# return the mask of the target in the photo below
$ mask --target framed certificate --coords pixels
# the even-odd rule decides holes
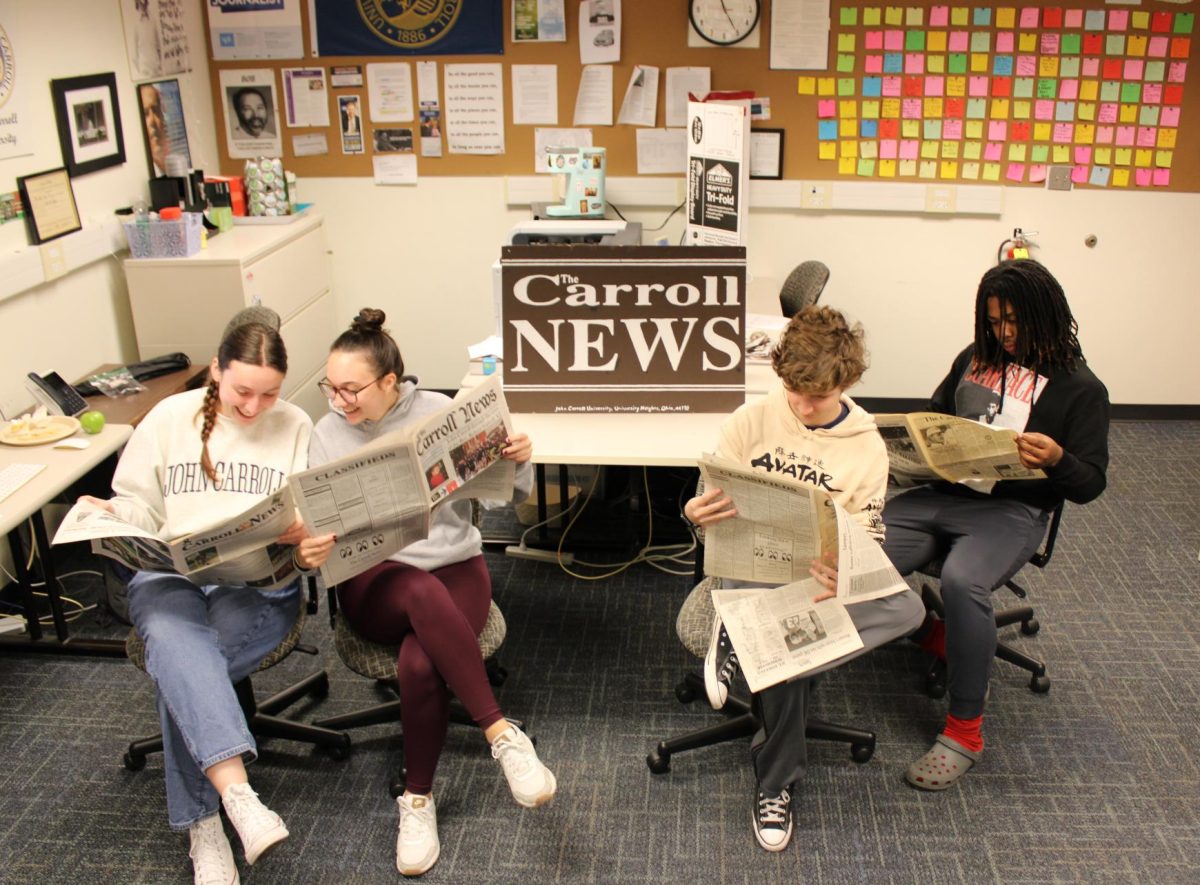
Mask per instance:
[[[60,168],[17,178],[18,189],[25,208],[25,213],[32,243],[36,245],[81,230],[81,225],[70,177],[66,168]]]
[[[750,179],[782,179],[784,130],[780,129],[755,129],[750,132]]]

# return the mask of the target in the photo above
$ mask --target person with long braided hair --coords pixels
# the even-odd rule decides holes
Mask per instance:
[[[281,589],[263,590],[245,586],[199,585],[177,573],[138,571],[129,581],[129,614],[146,647],[146,671],[155,682],[162,729],[168,817],[172,829],[188,831],[196,883],[237,883],[240,877],[219,814],[221,805],[238,833],[249,865],[289,835],[283,821],[261,803],[248,782],[245,764],[258,754],[233,686],[255,670],[293,627],[300,605],[300,578]],[[86,499],[163,539],[171,539],[213,526],[280,488],[288,474],[305,469],[312,424],[302,409],[278,399],[288,362],[275,311],[258,307],[242,311],[228,324],[211,367],[208,387],[171,396],[158,403],[135,429],[114,472],[112,499]],[[276,543],[294,545],[293,560],[301,570],[314,567],[333,545],[334,536],[309,537],[298,517]]]
[[[1086,364],[1077,336],[1077,326],[1061,285],[1043,265],[1029,258],[1003,262],[984,273],[975,297],[975,340],[958,355],[930,402],[929,410],[969,418],[1018,431],[1017,447],[1023,466],[1044,470],[1046,479],[953,484],[938,482],[900,494],[886,504],[883,517],[887,530],[884,548],[901,574],[907,575],[940,557],[945,621],[929,616],[912,638],[947,663],[949,708],[944,728],[929,751],[907,768],[906,781],[922,790],[942,790],[954,785],[981,758],[983,710],[997,638],[991,594],[1027,562],[1042,542],[1050,515],[1065,499],[1082,505],[1095,499],[1105,490],[1108,459],[1109,401],[1106,388]]]

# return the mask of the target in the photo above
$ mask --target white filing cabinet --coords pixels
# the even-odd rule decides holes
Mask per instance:
[[[126,259],[124,266],[141,360],[178,351],[185,352],[196,366],[211,362],[226,323],[241,308],[258,303],[276,310],[282,320],[281,333],[288,351],[289,369],[281,395],[307,411],[315,420],[328,409],[315,383],[323,374],[328,349],[341,327],[334,314],[328,253],[322,217],[311,210],[287,224],[240,225],[211,239],[207,248],[188,258]]]

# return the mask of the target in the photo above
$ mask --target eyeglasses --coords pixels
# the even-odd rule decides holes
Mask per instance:
[[[358,390],[335,386],[327,379],[323,379],[317,383],[318,388],[326,398],[332,401],[339,395],[348,406],[356,404],[358,396],[368,388],[381,380],[385,376],[380,376]]]

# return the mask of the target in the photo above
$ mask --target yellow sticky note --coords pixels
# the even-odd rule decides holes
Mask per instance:
[[[917,160],[900,160],[898,168],[898,172],[901,177],[915,177],[917,170]]]
[[[955,179],[958,175],[958,163],[954,161],[942,161],[939,167],[939,174],[941,179]]]
[[[947,48],[947,32],[943,31],[931,31],[926,36],[926,53],[944,53]]]
[[[1008,162],[1024,162],[1026,158],[1026,145],[1019,143],[1013,143],[1008,145]]]
[[[943,159],[957,159],[959,155],[960,146],[958,141],[943,141],[941,144],[941,155]]]
[[[880,102],[875,100],[863,100],[861,108],[861,118],[869,120],[874,119],[878,119],[880,115]]]
[[[995,9],[995,25],[997,29],[1004,30],[1010,30],[1014,28],[1015,22],[1015,9],[1011,7],[1005,7]]]
[[[921,161],[919,165],[919,177],[923,179],[935,179],[937,174],[937,163],[930,161]]]
[[[857,112],[858,106],[856,100],[843,100],[838,102],[839,110],[839,118],[845,119],[848,118],[856,118],[858,114]]]
[[[1037,50],[1037,34],[1033,33],[1021,33],[1018,37],[1018,48],[1021,53],[1031,53]]]
[[[856,35],[853,33],[840,33],[838,36],[838,52],[853,53],[855,50]]]
[[[1112,187],[1128,187],[1130,179],[1130,171],[1127,169],[1121,169],[1119,168],[1114,170],[1111,180]]]
[[[1053,78],[1058,76],[1059,60],[1057,56],[1040,56],[1038,64],[1038,76],[1044,78]]]
[[[847,158],[856,159],[858,156],[858,142],[853,140],[843,140],[839,142],[839,157],[843,159]]]
[[[886,6],[884,16],[886,25],[891,26],[898,26],[903,24],[903,12],[901,8],[896,6]]]
[[[940,142],[936,141],[926,140],[921,142],[920,149],[920,156],[924,159],[936,159],[939,154],[939,150]]]
[[[1065,164],[1070,162],[1070,147],[1067,145],[1054,145],[1052,148],[1052,162],[1056,164]]]
[[[1076,105],[1076,112],[1078,120],[1089,121],[1095,121],[1096,105],[1091,102],[1081,102]]]
[[[1148,12],[1142,11],[1134,11],[1131,17],[1132,25],[1135,30],[1148,30],[1150,22],[1150,16]]]
[[[905,25],[910,28],[919,28],[923,25],[924,19],[924,9],[917,7],[907,7],[905,10]]]
[[[862,17],[863,25],[868,27],[877,26],[881,23],[881,9],[878,7],[870,7],[862,9]]]
[[[999,164],[993,163],[985,163],[983,166],[983,180],[993,182],[999,181],[1001,172],[1001,168]]]
[[[1048,122],[1035,122],[1033,128],[1033,137],[1036,142],[1048,142],[1052,134],[1052,124]]]
[[[878,156],[878,142],[871,140],[864,140],[859,143],[859,152],[860,158],[875,160]]]
[[[1173,128],[1159,128],[1158,133],[1156,146],[1159,148],[1176,148],[1177,129]]]
[[[819,96],[833,96],[836,92],[836,82],[835,78],[825,77],[818,78],[817,91]]]
[[[1112,165],[1112,149],[1108,147],[1097,147],[1094,152],[1093,157],[1093,161],[1095,165],[1104,166],[1108,166]]]
[[[951,8],[951,22],[952,26],[959,27],[967,26],[969,23],[969,11],[968,7],[962,6],[955,6]]]
[[[838,133],[840,138],[852,138],[857,135],[858,123],[856,118],[844,118],[839,120]]]
[[[901,121],[901,134],[903,138],[910,139],[915,139],[920,137],[920,121],[912,119],[906,119]]]
[[[1099,81],[1093,80],[1084,80],[1080,82],[1079,97],[1079,101],[1093,102],[1097,100],[1098,95]]]
[[[816,78],[809,76],[802,76],[798,78],[797,87],[798,94],[802,95],[811,96],[816,94]]]
[[[967,162],[962,165],[961,173],[961,177],[966,180],[978,180],[980,173],[980,165],[976,162]]]
[[[1119,108],[1119,120],[1123,123],[1136,123],[1137,119],[1138,106],[1135,104],[1122,104]]]
[[[1030,118],[1032,110],[1031,102],[1025,100],[1014,100],[1012,103],[1012,118],[1018,120],[1026,120]]]
[[[1173,160],[1173,151],[1165,150],[1158,150],[1155,154],[1155,166],[1159,168],[1171,168]]]
[[[1131,165],[1133,161],[1133,151],[1129,148],[1117,148],[1115,152],[1115,162],[1117,166],[1123,166],[1127,167]]]
[[[964,142],[962,153],[964,159],[971,160],[979,160],[982,156],[982,146],[980,142],[976,141]]]
[[[878,173],[880,177],[887,178],[894,178],[896,174],[896,161],[888,159],[886,160],[880,160],[878,164]]]
[[[836,142],[830,141],[820,141],[818,147],[818,158],[821,160],[832,160],[836,159],[837,151],[837,146]]]
[[[964,126],[966,139],[981,139],[983,136],[983,121],[979,120],[968,120]]]
[[[945,55],[941,54],[931,54],[926,56],[925,63],[926,72],[930,74],[940,74],[945,72]]]
[[[1076,123],[1074,130],[1074,138],[1076,143],[1081,144],[1092,144],[1095,139],[1095,127],[1093,123]]]
[[[1142,35],[1131,35],[1127,37],[1126,46],[1126,55],[1133,57],[1143,57],[1147,54],[1148,38]]]
[[[838,161],[838,173],[844,175],[851,175],[855,174],[857,166],[857,160],[853,157],[840,157]]]
[[[1009,100],[1005,98],[994,98],[991,103],[991,118],[997,120],[1007,120],[1009,116]]]
[[[1134,165],[1140,168],[1147,168],[1151,166],[1153,158],[1153,152],[1148,149],[1136,149],[1135,154]]]
[[[882,101],[881,110],[881,116],[885,119],[899,119],[901,111],[901,101],[897,98],[887,98]]]
[[[925,119],[942,119],[944,106],[942,97],[933,97],[924,99],[923,112]]]
[[[946,78],[945,82],[946,94],[949,97],[965,97],[967,81],[965,77],[959,76],[951,76]]]
[[[990,56],[985,53],[972,53],[970,57],[970,70],[975,73],[985,73],[989,70]]]

